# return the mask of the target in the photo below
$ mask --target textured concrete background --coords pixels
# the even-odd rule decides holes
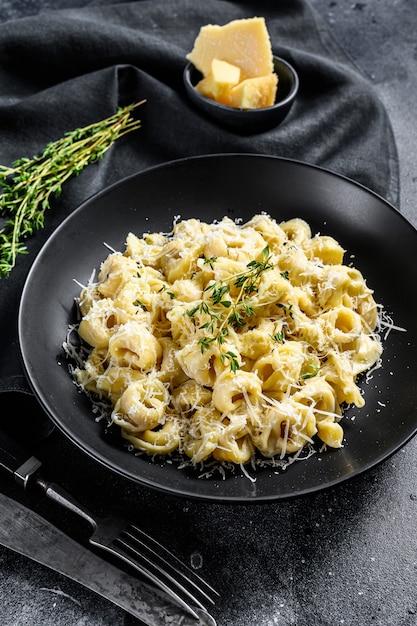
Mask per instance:
[[[312,4],[325,20],[336,39],[364,75],[374,86],[389,114],[396,138],[401,170],[401,196],[400,207],[405,216],[415,225],[417,224],[416,202],[417,182],[417,45],[417,6],[414,0],[394,0],[390,2],[383,0],[369,0],[362,2],[347,2],[343,0],[310,0]]]
[[[316,496],[313,503],[308,497],[289,503],[234,508],[185,502],[180,505],[189,516],[189,527],[224,537],[224,563],[221,554],[199,553],[201,537],[179,534],[175,548],[182,554],[201,557],[214,582],[216,567],[233,587],[233,593],[227,593],[227,604],[219,605],[218,626],[417,626],[417,440],[413,439],[395,456],[357,480]],[[344,50],[375,87],[390,116],[398,147],[401,172],[401,211],[416,227],[417,143],[417,9],[415,0],[366,0],[360,3],[341,0],[310,0]],[[133,626],[137,621],[68,580],[4,549],[0,549],[0,615],[3,626]],[[34,14],[46,8],[76,7],[89,4],[80,0],[0,0],[0,22]],[[174,517],[179,504],[171,498],[148,492],[142,496],[145,527],[159,509],[164,515],[155,531],[164,539],[166,520]],[[108,485],[109,475],[92,464],[90,478],[98,483],[97,492]],[[271,558],[269,547],[271,539],[285,547],[282,559]],[[120,488],[120,481],[112,476],[112,490]],[[81,462],[80,453],[74,450],[74,464]],[[242,554],[251,554],[251,560],[242,564]],[[59,438],[55,442],[58,457],[62,443]],[[232,531],[236,524],[241,528],[238,535]]]

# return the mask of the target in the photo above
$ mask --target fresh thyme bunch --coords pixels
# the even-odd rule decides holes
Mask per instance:
[[[232,275],[226,279],[209,284],[204,291],[209,294],[211,304],[204,300],[193,308],[186,311],[187,315],[194,320],[197,313],[205,315],[209,320],[198,327],[212,334],[206,335],[198,340],[203,354],[212,344],[216,342],[220,350],[219,356],[222,362],[228,361],[232,372],[236,372],[240,367],[236,354],[231,351],[224,351],[222,347],[229,333],[228,327],[238,328],[244,326],[255,313],[255,309],[245,299],[257,292],[262,273],[273,268],[269,247],[267,245],[262,251],[262,260],[252,260],[246,266],[247,270],[238,274]],[[240,290],[234,299],[230,294],[231,284]],[[203,261],[212,267],[217,257],[212,257]]]
[[[133,110],[145,100],[118,109],[115,114],[91,125],[68,132],[60,139],[47,145],[41,154],[30,159],[25,157],[14,162],[12,167],[0,166],[0,185],[2,192],[0,199],[0,217],[7,218],[0,232],[0,278],[8,276],[15,265],[18,254],[27,253],[27,249],[23,242],[28,236],[44,226],[44,217],[46,209],[50,208],[50,199],[61,195],[63,183],[73,175],[77,175],[89,164],[101,159],[106,151],[113,145],[118,138],[139,128],[142,123],[131,115]]]

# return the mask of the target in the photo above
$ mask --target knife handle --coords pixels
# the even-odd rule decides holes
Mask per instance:
[[[4,431],[0,430],[0,468],[7,471],[9,473],[13,474],[30,456],[23,447],[7,435]]]
[[[61,486],[46,480],[42,477],[39,471],[42,465],[40,461],[31,455],[18,443],[0,429],[0,469],[4,470],[13,477],[17,484],[25,489],[30,486],[35,486],[41,489],[47,497],[87,520],[94,528],[96,524],[96,520],[91,515],[89,511]]]
[[[7,435],[4,431],[0,430],[0,468],[12,475],[19,484],[25,488],[41,467],[41,462],[32,456],[18,443]]]

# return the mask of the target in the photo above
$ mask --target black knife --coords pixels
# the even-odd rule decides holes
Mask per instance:
[[[153,600],[144,616],[154,621],[147,621],[143,616],[139,618],[147,625],[154,626],[167,623],[163,621],[155,621],[157,619],[161,620],[161,615],[173,615],[181,617],[179,624],[198,626],[217,626],[214,618],[203,609],[192,608],[198,618],[191,617],[180,607],[174,606],[167,594],[144,584],[143,589],[144,602],[143,606],[148,606],[148,601]],[[42,464],[34,457],[30,457],[23,447],[0,429],[0,470],[4,470],[22,487],[27,488],[27,481],[37,483],[37,474]],[[53,557],[47,550],[37,553],[33,556],[36,546],[30,544],[23,550],[22,543],[18,543],[18,538],[14,537],[13,528],[18,525],[16,519],[16,525],[8,524],[7,528],[3,528],[0,537],[0,543],[17,551],[60,572],[90,588],[94,585],[94,591],[100,593],[100,581],[93,577],[89,580],[88,573],[85,579],[81,570],[79,574],[70,567],[72,558],[68,558],[71,552],[67,552],[67,558],[63,558],[59,569],[54,563]],[[37,524],[50,524],[49,533],[56,537],[55,545],[59,552],[61,541],[64,550],[72,540],[66,535],[38,515]],[[80,552],[80,564],[92,557],[99,559],[104,571],[110,564],[75,542],[74,542]],[[14,547],[8,544],[13,540],[7,540],[7,530],[13,538]],[[131,584],[136,580],[136,592],[138,589],[139,581],[130,576]],[[109,599],[116,603],[117,596],[107,596]],[[25,523],[23,515],[20,524]],[[6,515],[5,506],[2,514]],[[131,607],[130,598],[127,605]],[[81,554],[87,555],[81,559]],[[121,570],[119,575],[124,575]],[[109,589],[105,587],[107,594]],[[36,515],[33,511],[29,512]],[[117,568],[113,569],[118,572]]]
[[[0,544],[45,566],[64,575],[112,602],[137,618],[147,626],[164,626],[168,624],[180,624],[186,626],[216,626],[213,618],[201,611],[201,620],[196,620],[171,602],[168,596],[146,584],[109,563],[75,541],[37,513],[18,502],[0,493]]]

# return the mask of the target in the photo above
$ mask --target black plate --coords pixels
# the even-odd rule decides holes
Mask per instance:
[[[19,317],[19,330],[22,354],[27,373],[38,399],[57,426],[84,451],[116,472],[143,485],[183,496],[223,501],[262,501],[280,499],[313,492],[335,485],[374,466],[395,452],[415,434],[417,426],[417,342],[415,317],[417,309],[417,267],[413,261],[417,248],[417,232],[396,209],[378,196],[350,180],[313,166],[273,157],[241,154],[205,156],[171,162],[134,175],[92,197],[63,222],[46,243],[33,265],[24,288]],[[102,242],[122,251],[127,232],[170,231],[175,216],[201,218],[207,222],[227,216],[246,219],[261,211],[266,211],[279,221],[297,217],[306,219],[314,231],[334,236],[348,252],[346,259],[362,271],[378,302],[382,303],[396,324],[408,332],[391,331],[384,345],[383,367],[376,371],[371,382],[364,385],[366,405],[363,409],[349,409],[343,422],[346,439],[344,448],[315,454],[307,460],[294,463],[284,471],[265,469],[248,472],[257,479],[252,481],[239,471],[229,477],[198,478],[196,474],[169,464],[134,456],[103,435],[101,425],[94,420],[89,400],[78,392],[69,375],[61,348],[69,322],[74,320],[74,300],[80,290],[74,279],[84,284],[108,253]]]

